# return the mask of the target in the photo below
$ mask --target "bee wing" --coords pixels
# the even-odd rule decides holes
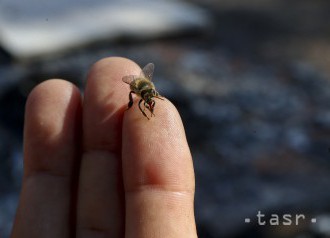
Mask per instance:
[[[149,63],[142,69],[141,74],[141,76],[143,76],[149,80],[151,81],[153,76],[154,69],[154,65],[153,63]]]
[[[122,79],[122,81],[128,84],[130,84],[138,77],[135,75],[127,75],[129,76],[124,76]]]

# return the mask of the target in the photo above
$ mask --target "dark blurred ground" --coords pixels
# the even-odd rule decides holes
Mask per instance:
[[[329,20],[330,2],[323,0],[292,0],[239,1],[195,0],[195,3],[206,9],[214,19],[213,26],[201,32],[144,42],[140,41],[108,42],[73,51],[61,56],[17,64],[6,52],[0,52],[0,72],[1,76],[0,107],[0,237],[8,232],[17,200],[17,192],[20,186],[22,129],[24,106],[27,94],[34,85],[48,78],[58,77],[67,79],[83,87],[87,71],[91,64],[102,57],[118,55],[130,58],[142,66],[149,62],[155,62],[155,83],[160,92],[174,102],[182,116],[193,155],[196,173],[196,216],[200,238],[231,237],[283,237],[298,238],[329,237],[329,229],[330,199],[330,111],[330,90],[329,71],[330,35]],[[269,217],[270,214],[303,213],[309,218],[315,217],[326,226],[311,225],[309,220],[298,226],[259,226],[254,222],[245,225],[244,220],[247,216],[255,221],[258,209]]]

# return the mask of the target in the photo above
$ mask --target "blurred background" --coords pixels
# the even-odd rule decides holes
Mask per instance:
[[[194,161],[196,176],[196,197],[195,206],[199,238],[246,238],[250,237],[305,238],[317,238],[330,237],[330,27],[330,2],[326,0],[253,0],[247,1],[231,0],[151,1],[81,0],[68,3],[64,0],[52,1],[30,0],[20,2],[1,0],[0,5],[0,237],[8,237],[17,205],[22,173],[22,137],[24,106],[28,94],[35,85],[49,78],[62,78],[72,81],[83,90],[88,70],[95,61],[107,56],[122,56],[134,60],[142,67],[149,62],[156,63],[154,81],[159,92],[171,100],[177,107],[183,119]],[[283,225],[283,214],[291,214],[293,224],[289,226]],[[267,224],[260,227],[256,216],[260,210]],[[298,226],[294,224],[296,214],[304,214],[305,218]],[[279,216],[277,227],[269,224],[275,213]],[[244,221],[250,217],[250,224]],[[316,224],[310,221],[316,217]]]

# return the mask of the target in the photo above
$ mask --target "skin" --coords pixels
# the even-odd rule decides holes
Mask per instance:
[[[24,138],[24,172],[22,190],[11,237],[16,238],[61,237],[100,238],[107,237],[116,238],[122,237],[133,238],[165,237],[170,238],[197,237],[196,232],[193,205],[195,185],[193,165],[182,122],[176,108],[167,100],[158,100],[155,109],[156,116],[148,121],[136,106],[126,112],[129,91],[129,87],[120,80],[126,75],[139,74],[141,70],[137,64],[125,58],[107,58],[99,61],[91,68],[82,100],[79,90],[69,82],[58,79],[48,80],[35,87],[29,96],[26,106]]]

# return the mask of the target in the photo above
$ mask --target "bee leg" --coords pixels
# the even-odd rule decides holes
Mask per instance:
[[[151,116],[155,116],[155,114],[153,112],[154,106],[155,108],[155,100],[154,102],[153,100],[151,105],[152,111],[150,108],[149,111],[151,112]]]
[[[144,107],[144,110],[142,110],[141,105],[141,104],[143,100],[144,99],[140,99],[139,104],[138,105],[140,110],[145,117],[149,120],[149,118],[144,111],[146,109]],[[145,107],[145,102],[144,105]]]
[[[129,96],[129,101],[128,106],[126,110],[130,109],[131,108],[133,104],[133,100],[132,93],[134,93],[134,91],[130,91]]]
[[[159,99],[164,100],[164,97],[163,99],[161,95],[157,95],[159,96],[154,96]]]
[[[152,110],[152,105],[150,105],[145,102],[144,103],[144,107],[148,109],[150,111],[151,115],[151,117],[154,116],[153,109]]]

